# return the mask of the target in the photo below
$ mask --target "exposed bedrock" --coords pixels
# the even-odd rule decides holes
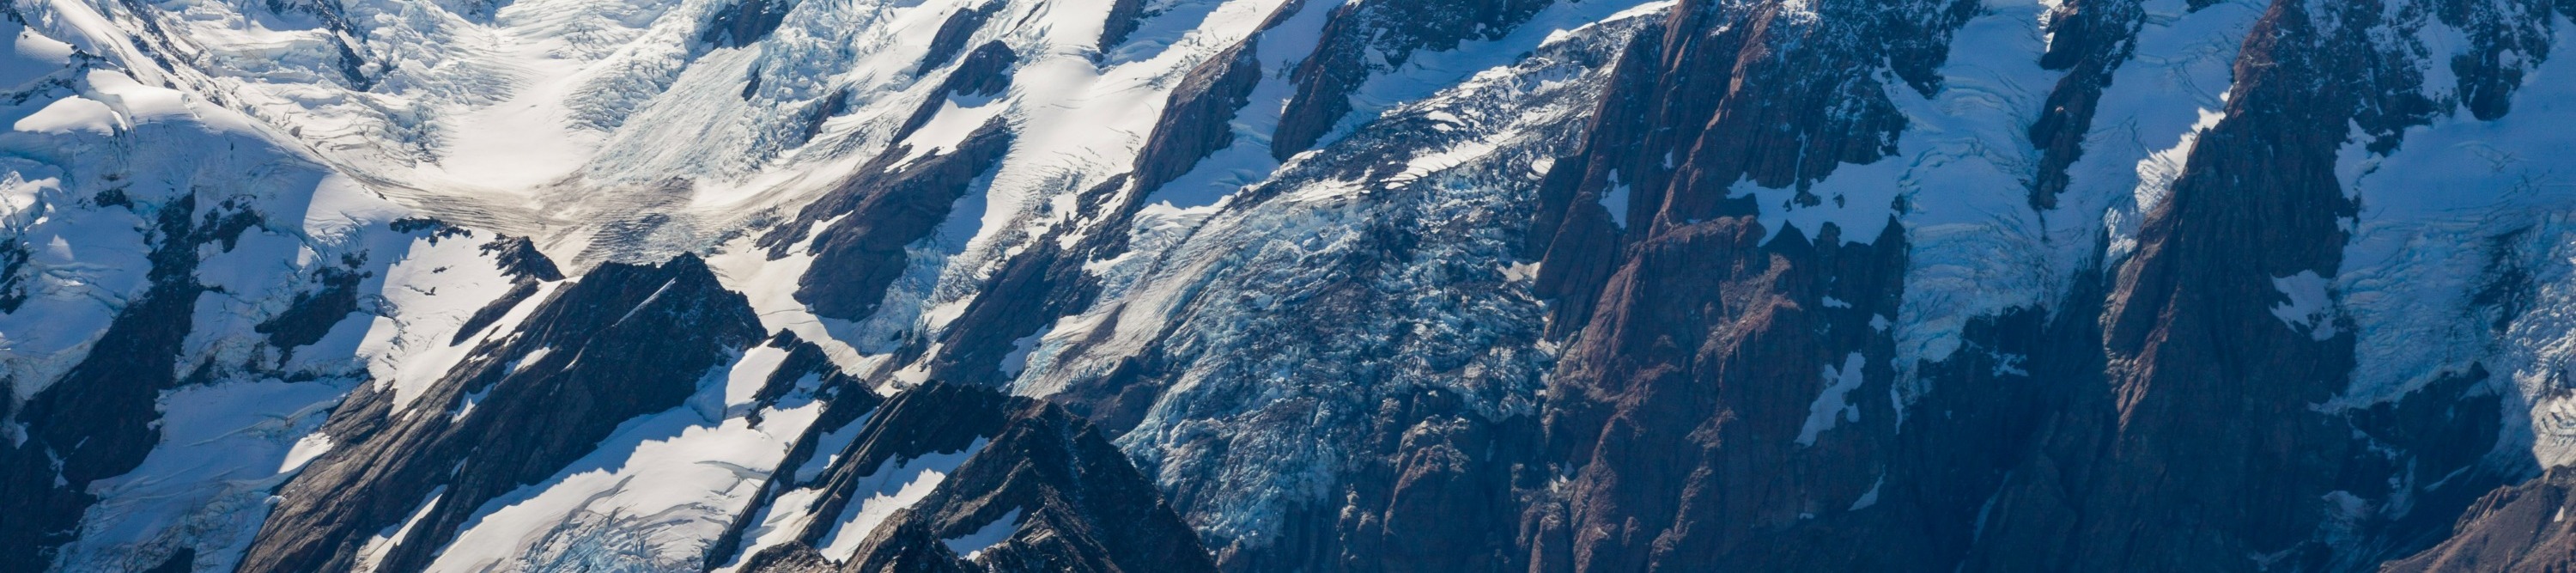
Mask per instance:
[[[745,572],[1048,571],[1215,571],[1206,550],[1140,472],[1091,425],[1053,405],[969,386],[933,384],[910,389],[888,400],[813,485],[822,492],[805,511],[822,516],[858,514],[861,503],[882,520],[814,520],[790,542],[755,553],[743,563]],[[916,499],[883,498],[876,488],[890,480],[915,483],[928,478],[936,487]],[[831,557],[816,547],[828,545],[848,553]]]
[[[657,265],[604,264],[537,304],[513,336],[493,338],[479,345],[445,376],[416,388],[366,384],[345,402],[321,431],[337,444],[278,491],[279,502],[241,563],[242,571],[344,571],[359,568],[363,559],[384,570],[407,571],[423,568],[489,500],[554,474],[630,418],[680,406],[712,369],[761,339],[761,332],[743,296],[723,289],[702,261],[685,255]],[[370,547],[370,538],[404,525],[385,547]]]

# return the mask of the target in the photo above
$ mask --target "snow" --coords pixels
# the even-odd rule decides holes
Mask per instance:
[[[1603,78],[1579,64],[1673,4],[1616,0],[1554,3],[1505,36],[1370,71],[1346,116],[1314,151],[1280,164],[1267,145],[1293,87],[1286,71],[1311,52],[1334,2],[1172,0],[1120,46],[1094,46],[1106,4],[1006,0],[968,46],[999,40],[1023,56],[1009,93],[982,99],[932,93],[950,71],[913,69],[939,21],[974,2],[801,3],[773,35],[738,49],[699,44],[696,29],[725,3],[705,0],[520,0],[483,15],[424,0],[343,2],[372,89],[353,88],[337,69],[339,36],[308,15],[220,1],[157,3],[183,66],[166,72],[137,48],[138,22],[79,0],[22,3],[32,24],[0,23],[15,49],[0,55],[0,87],[61,80],[74,88],[0,109],[0,231],[29,245],[28,302],[0,320],[0,368],[24,399],[57,379],[145,286],[151,207],[200,187],[200,198],[248,196],[269,219],[232,250],[206,249],[197,281],[224,291],[200,297],[185,357],[234,364],[271,353],[249,330],[343,255],[365,254],[362,307],[276,369],[320,378],[233,377],[163,395],[165,441],[136,473],[94,485],[104,498],[66,559],[113,571],[188,544],[211,569],[258,524],[267,488],[333,448],[318,413],[356,384],[380,384],[401,411],[478,345],[510,334],[559,281],[460,343],[455,329],[511,285],[477,248],[497,231],[532,236],[574,271],[603,258],[705,252],[725,285],[748,296],[765,329],[795,331],[844,368],[921,376],[920,364],[883,364],[905,338],[935,338],[974,300],[1000,264],[1061,227],[1068,245],[1092,233],[1128,233],[1130,252],[1083,266],[1100,284],[1100,305],[1013,341],[1002,365],[1016,393],[1042,396],[1141,356],[1179,366],[1166,397],[1120,442],[1160,484],[1205,486],[1184,513],[1213,538],[1260,545],[1299,504],[1330,503],[1347,407],[1422,388],[1448,389],[1488,416],[1529,413],[1554,351],[1528,333],[1543,315],[1500,213],[1511,213],[1587,113]],[[1891,397],[1902,413],[1915,367],[1953,357],[1969,320],[2058,302],[2078,274],[2126,256],[2140,215],[2160,202],[2200,133],[2220,120],[2237,47],[2263,4],[2238,0],[2189,11],[2183,0],[2147,0],[2134,60],[2119,69],[2056,210],[2032,210],[2026,195],[2038,155],[2023,134],[2061,74],[2037,68],[2048,0],[1987,0],[1954,41],[1939,94],[1888,90],[1910,123],[1893,157],[1841,168],[1810,190],[1828,202],[1789,207],[1785,191],[1740,184],[1772,231],[1840,226],[1844,240],[1867,242],[1898,223],[1911,247],[1901,306],[1871,325],[1897,338]],[[2564,245],[2576,183],[2546,167],[2575,147],[2576,57],[2534,66],[2506,121],[2443,117],[2386,157],[2348,146],[2341,174],[2362,206],[2343,270],[2270,278],[2283,296],[2272,315],[2314,337],[2356,333],[2361,366],[2333,409],[2383,402],[2480,361],[2530,402],[2534,452],[2552,464],[2576,459],[2576,403],[2551,373],[2575,352],[2576,248]],[[603,567],[586,547],[620,546],[618,566],[686,564],[724,522],[755,518],[750,551],[777,544],[812,519],[835,519],[825,549],[842,560],[891,515],[928,494],[976,448],[880,463],[842,516],[802,515],[816,489],[790,490],[759,516],[734,516],[771,471],[816,479],[864,423],[823,433],[815,458],[796,468],[774,467],[821,408],[810,403],[743,416],[786,352],[758,346],[706,382],[688,406],[634,420],[579,463],[481,509],[435,569]],[[911,144],[916,161],[999,119],[1018,135],[1000,166],[973,183],[932,237],[914,243],[878,314],[858,321],[821,320],[792,298],[811,254],[770,260],[739,232],[798,208],[885,148]],[[1157,191],[1128,228],[1098,227],[1071,197],[1128,168],[1181,74],[1249,38],[1264,74],[1231,124],[1235,142]],[[1865,357],[1827,364],[1797,444],[1858,418]],[[2533,310],[2496,333],[2472,298],[2495,259],[2531,271]],[[1381,310],[1328,326],[1321,342],[1282,345],[1282,325],[1310,323],[1326,286],[1364,288]],[[1421,231],[1418,260],[1388,262],[1363,281],[1321,263],[1382,247],[1366,231],[1391,224]],[[2429,26],[2426,94],[2449,94],[2461,30]],[[384,231],[383,222],[418,213],[483,230],[437,242]],[[946,543],[969,559],[1017,530],[1018,510]],[[130,167],[137,210],[89,205],[109,170]],[[892,126],[927,101],[941,110],[906,141],[892,141]],[[1623,229],[1632,190],[1617,183],[1599,200]],[[1276,184],[1279,200],[1239,206],[1238,192]],[[1342,153],[1384,141],[1416,142],[1379,157]],[[1242,423],[1266,415],[1303,415],[1304,428]],[[809,115],[838,93],[848,107],[818,123]],[[1303,7],[1266,32],[1253,28],[1286,6]],[[1884,478],[1848,508],[1874,506]],[[2022,373],[2016,357],[1999,357],[1998,374]],[[398,526],[366,550],[376,559]],[[2562,20],[2555,45],[2576,45]]]
[[[724,403],[729,407],[737,407],[750,404],[754,396],[787,357],[789,351],[767,345],[762,345],[747,349],[728,372],[723,392]]]
[[[1845,242],[1872,242],[1892,217],[1904,223],[1911,249],[1905,294],[1895,321],[1900,377],[1907,377],[1918,361],[1942,361],[1961,344],[1958,331],[1974,317],[2055,300],[2049,293],[2075,271],[2062,252],[2091,242],[2092,225],[2051,221],[2060,215],[2035,212],[2029,206],[2025,181],[2031,177],[2038,155],[2023,132],[2062,73],[2039,69],[2041,5],[2035,2],[1996,0],[1954,34],[1941,91],[1928,98],[1898,83],[1886,91],[1910,122],[1897,147],[1900,154],[1865,165],[1843,165],[1810,190],[1825,202],[1782,212],[1787,190],[1769,190],[1738,182],[1738,190],[1762,197],[1762,224],[1775,235],[1791,225],[1813,237],[1826,222],[1837,225]],[[1901,197],[1908,210],[1900,213],[1892,207]]]
[[[428,238],[411,239],[410,249],[382,272],[385,287],[375,294],[383,300],[383,314],[372,320],[357,351],[377,383],[393,389],[393,410],[405,410],[432,384],[447,374],[482,342],[511,331],[556,290],[572,280],[541,283],[536,294],[523,301],[474,336],[458,344],[450,344],[465,320],[510,289],[511,280],[480,248],[489,236],[477,234],[440,240],[433,245]],[[413,285],[436,285],[432,288],[419,288]]]
[[[1052,328],[1052,324],[1036,333],[1013,340],[1011,344],[1011,350],[1001,359],[1000,368],[1004,376],[1016,376],[1024,369],[1028,362],[1029,355]]]
[[[1858,498],[1848,507],[1847,511],[1858,511],[1875,505],[1879,500],[1881,490],[1887,481],[1883,473],[1874,481],[1872,486],[1863,495]]]
[[[2313,271],[2303,271],[2292,276],[2272,278],[2272,282],[2278,292],[2287,297],[2286,301],[2271,308],[2271,313],[2293,329],[2308,332],[2316,340],[2326,340],[2334,337],[2338,331],[2333,321],[2334,303],[2328,289],[2328,280]]]
[[[484,503],[428,570],[435,571],[532,570],[670,570],[699,568],[706,545],[736,520],[761,518],[735,513],[747,506],[806,430],[821,415],[824,405],[815,401],[764,410],[761,424],[753,427],[742,404],[733,397],[777,369],[785,351],[759,345],[731,363],[710,370],[684,405],[627,421],[591,451],[545,480]],[[838,449],[829,441],[850,439],[846,432],[828,434],[822,447]]]
[[[10,37],[12,49],[0,55],[0,88],[14,91],[69,65],[74,51],[73,46],[29,29],[15,22],[0,21],[0,36]]]
[[[1858,405],[1849,401],[1849,394],[1865,382],[1864,369],[1866,360],[1860,352],[1848,353],[1839,368],[1830,365],[1823,368],[1823,377],[1827,385],[1810,404],[1810,411],[1795,442],[1801,446],[1813,446],[1822,432],[1829,430],[1844,421],[1857,422],[1860,418]]]
[[[452,13],[445,6],[399,0],[344,3],[374,89],[341,86],[334,35],[308,15],[271,13],[252,3],[155,4],[184,66],[167,74],[132,45],[140,24],[74,0],[52,0],[29,8],[32,27],[6,26],[16,48],[0,59],[0,82],[64,81],[73,88],[0,110],[0,229],[29,245],[28,302],[0,319],[0,362],[22,397],[44,390],[144,287],[152,209],[193,191],[207,210],[216,199],[243,199],[265,219],[233,248],[201,248],[199,282],[222,290],[199,297],[183,363],[251,364],[320,380],[224,379],[171,391],[162,405],[165,441],[136,473],[92,485],[104,497],[65,559],[90,569],[135,570],[182,546],[200,549],[198,564],[223,570],[264,516],[268,490],[335,446],[332,437],[311,432],[328,408],[358,383],[379,384],[402,410],[476,346],[509,333],[564,282],[549,283],[486,329],[452,343],[463,320],[507,290],[511,282],[479,248],[496,230],[537,236],[542,247],[580,250],[592,217],[688,212],[696,184],[611,187],[594,182],[689,172],[700,165],[676,162],[601,174],[594,165],[635,166],[638,154],[601,158],[628,113],[651,102],[690,107],[708,94],[746,113],[760,112],[733,95],[759,48],[706,55],[708,88],[659,99],[693,57],[693,27],[716,3],[523,0],[488,16]],[[768,411],[757,429],[730,406],[743,406],[784,353],[757,347],[683,407],[631,422],[590,456],[546,481],[482,508],[435,568],[541,567],[585,544],[639,542],[659,564],[691,562],[819,412],[818,403]],[[1125,165],[1117,150],[1092,150],[1101,121],[1146,126],[1159,84],[1214,48],[1192,41],[1189,48],[1122,66],[1103,94],[1070,89],[1028,103],[1002,98],[970,109],[985,117],[1048,115],[1055,147],[1015,149],[1014,198],[1055,191],[1066,168],[1096,180]],[[881,141],[832,148],[796,163],[750,163],[707,174],[719,225],[808,197],[829,172]],[[360,307],[285,359],[251,330],[345,256],[363,257]],[[717,256],[726,281],[751,295],[766,325],[792,324],[846,365],[855,352],[779,300],[803,261]],[[917,247],[912,297],[929,299],[948,258],[1028,205],[986,201],[980,186],[936,239]],[[387,231],[384,223],[421,213],[484,230],[438,241]],[[1097,32],[1098,14],[1043,13],[1045,37],[1005,34],[1015,44]],[[1099,76],[1080,54],[1028,45],[1052,77]],[[379,532],[363,553],[369,565],[442,499],[431,493],[402,525]],[[623,140],[628,146],[765,157],[677,137]],[[124,176],[135,208],[91,205],[108,172]],[[915,482],[932,483],[955,463],[915,459]],[[1255,20],[1213,21],[1219,44],[1248,33]],[[836,147],[872,123],[860,118],[826,126]],[[753,179],[776,189],[737,188],[724,179],[775,167]],[[888,100],[862,110],[877,120],[914,102]],[[1224,13],[1257,13],[1276,3],[1234,2]],[[877,28],[902,37],[927,35],[920,25]],[[839,80],[926,88],[887,77]],[[74,50],[107,58],[74,69]],[[925,137],[963,135],[940,122]],[[702,122],[741,123],[741,116],[709,115]],[[856,435],[843,430],[824,439],[842,445]],[[820,2],[798,12],[817,22]],[[198,93],[224,95],[219,107]]]
[[[2576,319],[2566,310],[2576,297],[2576,257],[2563,239],[2576,231],[2568,216],[2576,210],[2576,180],[2549,160],[2576,146],[2576,134],[2566,129],[2576,112],[2576,58],[2552,57],[2528,68],[2507,116],[2482,122],[2458,107],[2427,125],[2407,129],[2399,148],[2383,156],[2369,152],[2358,135],[2343,148],[2337,173],[2360,206],[2341,267],[2326,286],[2354,330],[2356,365],[2348,388],[2324,406],[2335,410],[2366,407],[2400,398],[2433,381],[2479,364],[2496,375],[2492,385],[2508,395],[2508,407],[2529,407],[2528,426],[2506,428],[2506,447],[2527,446],[2542,465],[2553,467],[2576,462],[2576,418],[2559,365],[2576,356]],[[2492,285],[2514,290],[2508,273],[2518,269],[2529,281],[2521,313],[2496,323],[2499,310],[2479,301],[2480,292]],[[2552,16],[2553,46],[2576,46],[2576,29],[2562,16]],[[2434,45],[2428,66],[2447,67],[2449,46]],[[2432,30],[2427,43],[2441,44],[2447,31]],[[2448,93],[2452,86],[2429,83],[2427,93]]]
[[[394,220],[412,212],[380,196],[346,174],[333,172],[322,174],[308,186],[300,185],[295,188],[312,190],[301,216],[301,230],[306,237],[325,242],[344,242],[351,233],[370,224]],[[286,213],[294,212],[289,208]]]
[[[1552,358],[1535,338],[1545,310],[1500,264],[1519,250],[1519,216],[1542,176],[1529,165],[1576,142],[1617,48],[1649,17],[1584,27],[1497,69],[1433,67],[1419,73],[1460,78],[1458,85],[1361,115],[1374,116],[1255,182],[1271,198],[1204,207],[1150,206],[1135,219],[1128,255],[1085,265],[1100,282],[1099,301],[1080,315],[1064,318],[1044,337],[1011,387],[1014,394],[1046,395],[1111,372],[1130,359],[1177,365],[1164,391],[1135,429],[1116,440],[1160,486],[1199,492],[1175,509],[1208,538],[1249,548],[1273,542],[1290,511],[1336,504],[1337,473],[1373,404],[1422,391],[1445,390],[1478,415],[1498,418],[1529,413]],[[1381,242],[1387,228],[1404,228],[1416,239],[1400,247]],[[1318,261],[1377,260],[1363,272]],[[1539,44],[1548,32],[1512,37],[1524,47]],[[1249,111],[1268,106],[1257,87]],[[1314,321],[1327,312],[1350,320]]]
[[[18,119],[12,126],[13,130],[24,132],[47,133],[65,133],[77,130],[89,131],[104,135],[115,133],[122,125],[113,109],[101,102],[74,96],[57,100],[37,112]]]
[[[335,444],[327,434],[316,432],[299,439],[288,451],[279,468],[279,473],[286,473],[298,470],[314,459],[328,452]]]
[[[2055,209],[2034,210],[2027,196],[2041,156],[2025,135],[2062,73],[2037,67],[2045,48],[2044,1],[1988,0],[1981,13],[1954,34],[1941,90],[1928,99],[1898,84],[1888,92],[1910,123],[1898,144],[1899,154],[1868,165],[1843,165],[1812,190],[1817,196],[1846,198],[1786,212],[1772,210],[1786,198],[1774,190],[1748,189],[1764,198],[1763,223],[1775,232],[1788,223],[1812,234],[1828,221],[1842,227],[1844,241],[1872,241],[1892,213],[1904,227],[1910,248],[1904,298],[1889,325],[1897,339],[1898,409],[1923,392],[1915,373],[1922,363],[1946,361],[1965,344],[1960,334],[1969,321],[2021,308],[2046,308],[2063,299],[2083,272],[2124,257],[2144,197],[2158,196],[2141,166],[2155,164],[2162,142],[2187,141],[2212,120],[2207,110],[2221,107],[2239,41],[2262,9],[2259,3],[2241,0],[2190,10],[2182,0],[2150,0],[2141,7],[2150,14],[2138,32],[2134,59],[2121,65],[2098,103],[2091,128]],[[2104,229],[2110,230],[2109,260],[2096,260]],[[1899,197],[1908,210],[1900,213],[1888,208]]]
[[[2184,173],[2188,159],[2201,133],[2216,126],[2226,116],[2222,111],[2209,108],[2195,109],[2198,118],[2176,143],[2169,147],[2157,150],[2137,163],[2138,186],[2134,198],[2137,213],[2151,213],[2171,192],[2171,185]],[[2224,95],[2221,101],[2213,105],[2223,106]]]
[[[437,164],[421,166],[424,177],[499,191],[518,191],[567,176],[582,165],[601,139],[595,132],[574,132],[563,98],[578,76],[580,62],[546,56],[546,50],[536,40],[514,46],[522,69],[512,73],[529,80],[511,93],[509,99],[460,115],[448,122]]]
[[[355,569],[360,573],[371,573],[384,564],[386,554],[402,543],[403,539],[411,536],[411,528],[420,524],[420,520],[428,517],[431,510],[438,509],[438,501],[447,498],[447,486],[442,485],[429,490],[429,495],[422,498],[419,507],[411,509],[411,517],[403,518],[402,524],[386,528],[367,538],[367,542],[358,546],[358,565]]]
[[[987,549],[1009,539],[1015,533],[1020,522],[1022,511],[1018,508],[1013,508],[1001,516],[969,533],[953,538],[943,539],[943,544],[953,552],[970,561],[975,559]]]
[[[941,101],[941,110],[902,143],[911,146],[911,152],[889,170],[897,170],[918,159],[945,154],[952,151],[969,136],[1004,111],[1006,106],[986,102],[979,106],[962,106],[956,98],[950,97]]]
[[[274,379],[187,387],[169,391],[161,397],[160,442],[136,469],[124,475],[91,483],[88,492],[101,498],[84,516],[80,536],[61,550],[63,570],[135,570],[155,565],[167,555],[184,547],[197,550],[202,564],[224,564],[246,548],[265,514],[270,490],[292,476],[304,462],[328,448],[329,439],[313,434],[352,383],[345,381],[283,382]]]
[[[874,530],[897,512],[915,505],[927,496],[951,473],[981,450],[989,441],[984,438],[978,438],[963,449],[951,452],[935,452],[908,459],[888,459],[855,483],[852,500],[837,519],[820,550],[825,557],[835,562],[847,561]]]
[[[1623,230],[1628,228],[1628,220],[1630,205],[1631,186],[1623,182],[1616,181],[1614,172],[1614,179],[1608,192],[1600,198],[1599,204],[1609,213],[1615,226]]]
[[[813,455],[797,468],[773,468],[787,474],[782,477],[807,486],[783,492],[762,507],[759,514],[735,518],[752,520],[739,539],[743,544],[731,561],[715,569],[727,572],[738,570],[742,560],[764,549],[787,543],[807,528],[815,517],[810,511],[813,502],[825,492],[814,481],[837,460],[841,452],[862,433],[875,412],[870,412],[842,427],[823,433],[816,442]],[[823,404],[816,403],[798,407],[800,419],[809,420],[820,414]]]

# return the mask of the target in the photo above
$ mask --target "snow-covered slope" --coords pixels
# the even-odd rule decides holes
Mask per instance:
[[[1637,570],[2481,570],[2499,539],[2549,540],[2533,521],[2576,458],[2576,393],[2562,370],[2571,346],[2576,60],[2552,54],[2576,35],[2576,7],[2533,0],[259,0],[11,0],[0,18],[0,374],[0,571]],[[2507,564],[2565,564],[2531,540]]]

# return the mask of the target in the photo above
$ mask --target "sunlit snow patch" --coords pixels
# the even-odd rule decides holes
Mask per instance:
[[[845,507],[821,550],[824,556],[834,561],[845,561],[851,558],[863,541],[896,512],[915,505],[933,491],[956,468],[981,450],[989,441],[985,438],[978,438],[961,451],[932,453],[909,459],[889,459],[856,483],[852,502]]]

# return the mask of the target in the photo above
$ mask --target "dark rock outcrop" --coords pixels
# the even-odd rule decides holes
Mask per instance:
[[[784,16],[797,5],[793,0],[740,0],[717,12],[700,31],[699,41],[718,48],[736,48],[748,46],[766,37],[782,24]]]
[[[1533,571],[1679,571],[1728,562],[1752,570],[1799,568],[1870,570],[1947,569],[1926,555],[1943,540],[1871,531],[1908,526],[1840,516],[1898,497],[1899,405],[1877,397],[1893,395],[1892,342],[1872,321],[1897,315],[1907,248],[1901,225],[1891,222],[1873,236],[1848,236],[1848,228],[1766,228],[1753,217],[1764,210],[1818,205],[1827,199],[1801,191],[1790,205],[1760,205],[1729,190],[1738,181],[1772,188],[1803,188],[1844,163],[1869,163],[1891,152],[1904,125],[1879,78],[1897,78],[1928,92],[1951,29],[1974,13],[1966,3],[1924,3],[1882,8],[1819,3],[1807,14],[1769,3],[1686,2],[1676,7],[1657,34],[1641,34],[1622,58],[1581,150],[1553,164],[1528,244],[1543,262],[1535,289],[1556,299],[1549,334],[1569,340],[1549,386],[1540,456],[1566,481],[1539,491],[1522,518],[1520,540]],[[1960,517],[1954,504],[1922,508],[1909,499],[1910,518],[1935,522]],[[1599,199],[1622,187],[1629,189],[1623,229]],[[1835,548],[1833,537],[1871,539],[1891,551],[1857,553]]]
[[[25,244],[15,237],[0,239],[0,313],[14,312],[23,305],[28,295],[25,289],[25,276],[26,264],[30,256]]]
[[[793,490],[812,487],[829,474],[806,475],[801,471],[814,465],[815,456],[836,456],[842,451],[824,451],[823,435],[847,428],[882,405],[885,401],[860,380],[841,371],[828,360],[820,347],[783,330],[772,337],[765,345],[789,350],[788,354],[755,395],[748,417],[758,425],[761,410],[782,404],[781,400],[803,389],[800,379],[815,377],[809,398],[823,402],[823,411],[800,435],[775,470],[762,483],[758,491],[706,553],[705,566],[712,571],[740,557],[747,530],[778,502],[779,496]]]
[[[1142,20],[1146,15],[1144,9],[1145,0],[1112,0],[1110,8],[1104,19],[1101,35],[1097,45],[1098,49],[1106,51],[1124,42],[1140,25]]]
[[[925,73],[946,65],[963,49],[974,33],[981,29],[999,6],[983,6],[961,8],[944,21],[935,33],[922,59],[916,66],[917,73]]]
[[[2042,153],[2031,187],[2030,203],[2034,209],[2055,209],[2058,196],[2071,181],[2066,169],[2082,157],[2084,138],[2091,128],[2094,112],[2115,71],[2134,54],[2136,32],[2145,15],[2137,0],[2079,0],[2060,4],[2049,20],[2051,42],[2041,60],[2042,67],[2068,71],[2050,93],[2037,120],[2028,127],[2026,136]]]
[[[480,246],[481,252],[494,257],[500,270],[513,280],[510,289],[478,310],[460,325],[450,344],[462,344],[491,325],[538,291],[540,283],[560,280],[564,278],[553,261],[535,248],[528,238],[496,235],[493,241]]]
[[[11,409],[24,441],[0,439],[0,572],[34,572],[47,570],[56,548],[73,538],[84,511],[98,500],[86,490],[91,482],[127,473],[140,465],[159,440],[159,392],[179,385],[181,345],[194,327],[193,310],[204,288],[196,279],[200,247],[216,246],[229,251],[240,233],[259,222],[257,214],[228,201],[201,211],[195,194],[183,194],[153,209],[155,242],[149,255],[148,288],[119,311],[84,359],[53,383]]]
[[[1313,52],[1295,68],[1296,95],[1288,101],[1271,143],[1273,155],[1282,161],[1316,145],[1352,109],[1349,98],[1371,74],[1400,68],[1416,50],[1449,50],[1468,40],[1498,38],[1545,6],[1548,0],[1511,0],[1496,2],[1469,0],[1398,0],[1344,4],[1332,13]]]
[[[892,140],[901,141],[931,121],[955,96],[976,97],[988,97],[1000,95],[1010,87],[1011,77],[1007,72],[1018,63],[1018,53],[997,40],[983,44],[967,55],[923,104],[896,129]]]
[[[353,255],[343,258],[342,267],[323,267],[314,278],[318,284],[315,290],[299,293],[284,312],[256,326],[255,332],[267,335],[272,346],[288,350],[317,342],[335,325],[348,315],[358,311],[358,283],[372,274],[362,270],[365,258]]]
[[[2341,549],[2319,539],[2334,492],[2371,499],[2387,496],[2388,483],[2346,477],[2375,466],[2347,423],[2310,405],[2326,401],[2343,388],[2354,364],[2352,331],[2329,322],[2297,329],[2266,310],[2282,299],[2274,277],[2334,274],[2343,259],[2343,219],[2356,212],[2334,175],[2336,155],[2370,87],[2325,79],[2372,66],[2361,35],[2373,15],[2330,6],[2331,14],[2315,14],[2299,3],[2281,2],[2259,20],[2237,62],[2227,118],[2203,133],[2169,196],[2146,217],[2136,250],[2116,271],[2103,313],[2104,369],[2055,414],[2039,445],[1997,497],[1991,523],[1967,566],[1980,570],[2076,569],[2101,571],[2252,570],[2267,562],[2305,569],[2329,568]]]
[[[1215,571],[1214,565],[1191,531],[1123,455],[1086,422],[1042,401],[1008,397],[974,387],[933,384],[914,388],[889,399],[815,486],[824,489],[808,510],[815,516],[839,516],[852,503],[876,492],[856,490],[857,483],[902,461],[940,453],[965,453],[967,457],[921,500],[895,512],[869,532],[846,562],[835,563],[813,548],[846,524],[827,518],[814,520],[793,542],[756,553],[743,563],[745,572],[900,571]]]
[[[816,257],[801,278],[795,297],[821,316],[855,321],[872,313],[904,266],[904,247],[930,234],[948,216],[957,199],[969,191],[969,184],[997,164],[1012,140],[1012,134],[996,122],[982,127],[949,150],[924,150],[918,158],[910,146],[896,146],[862,166],[825,197],[803,208],[796,219],[772,230],[756,243],[774,258],[783,257],[811,236],[807,251]]]
[[[999,383],[1002,374],[1000,362],[1014,340],[1032,334],[1051,321],[1089,306],[1097,292],[1082,263],[1114,257],[1126,250],[1129,223],[1155,189],[1191,170],[1201,160],[1233,143],[1232,121],[1260,80],[1259,64],[1253,53],[1258,34],[1194,68],[1172,92],[1130,173],[1113,177],[1079,194],[1083,225],[1059,226],[1036,243],[1059,244],[1075,229],[1096,229],[1067,249],[1033,249],[1006,262],[938,342],[944,350],[930,370],[939,379],[962,383]]]
[[[2576,567],[2576,523],[2565,519],[2570,506],[2576,504],[2570,493],[2576,490],[2576,470],[2558,467],[2537,478],[2487,494],[2462,513],[2454,535],[2436,547],[2380,567],[2382,572],[2498,572],[2533,573],[2566,571]]]
[[[743,296],[723,289],[703,261],[684,255],[657,266],[606,263],[542,302],[513,336],[483,343],[444,377],[419,389],[398,409],[395,388],[368,384],[351,396],[321,430],[338,444],[278,491],[280,501],[242,561],[241,571],[344,571],[353,568],[368,537],[409,521],[408,533],[383,552],[381,567],[414,571],[425,565],[488,500],[545,478],[583,454],[625,420],[679,406],[709,371],[760,338],[758,323]]]
[[[1247,104],[1249,95],[1259,82],[1261,73],[1256,51],[1258,44],[1256,36],[1212,57],[1189,72],[1173,90],[1152,134],[1138,153],[1132,181],[1140,191],[1150,192],[1186,173],[1201,160],[1231,145],[1234,141],[1231,119]]]

